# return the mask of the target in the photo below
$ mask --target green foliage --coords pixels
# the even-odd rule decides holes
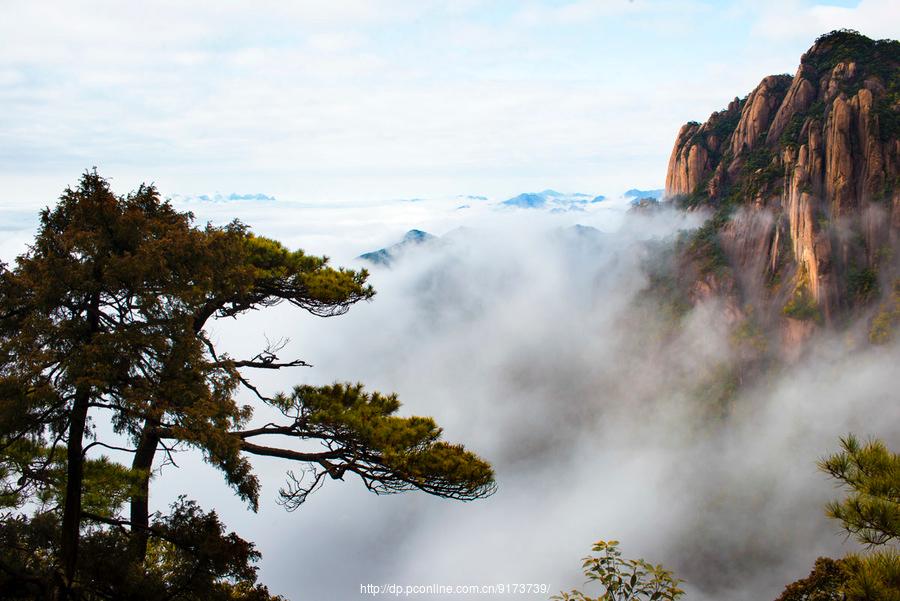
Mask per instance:
[[[806,56],[804,62],[813,67],[819,76],[842,62],[856,62],[858,66],[867,68],[870,73],[878,75],[885,83],[897,74],[893,71],[900,60],[900,41],[891,39],[873,40],[853,29],[840,29],[824,34],[816,39],[815,50]]]
[[[689,194],[676,196],[674,200],[676,206],[680,209],[685,209],[689,210],[704,206],[710,202],[710,198],[707,189],[709,182],[709,176],[696,185],[698,186]]]
[[[364,271],[331,268],[327,260],[255,235],[237,221],[222,227],[195,227],[192,214],[178,212],[149,185],[126,196],[116,196],[95,170],[84,174],[77,188],[65,190],[57,206],[42,211],[36,240],[11,268],[0,263],[0,503],[23,514],[8,513],[0,522],[12,542],[43,536],[26,550],[42,562],[32,567],[17,548],[0,549],[0,573],[6,562],[24,567],[17,577],[27,584],[52,572],[56,599],[91,589],[101,598],[270,599],[269,594],[252,583],[250,565],[258,556],[250,544],[225,533],[217,517],[185,502],[151,524],[147,502],[155,453],[174,444],[199,450],[251,509],[257,509],[260,488],[247,455],[275,456],[314,468],[314,483],[308,488],[298,484],[291,502],[301,502],[327,475],[339,480],[345,472],[357,473],[375,493],[417,489],[436,495],[468,501],[494,492],[491,466],[459,445],[441,441],[441,430],[431,418],[394,416],[400,405],[396,397],[363,392],[361,386],[300,387],[291,395],[266,396],[250,381],[247,370],[305,366],[304,361],[278,359],[284,343],[272,343],[251,358],[234,358],[218,350],[206,331],[210,319],[227,318],[286,302],[317,316],[334,316],[375,295]],[[241,386],[257,400],[280,409],[287,423],[246,431],[254,407],[236,402]],[[87,454],[108,446],[132,453],[132,468]],[[325,447],[319,452],[297,452],[296,445],[311,440]],[[96,424],[107,424],[119,437],[105,442]],[[125,503],[130,503],[129,520],[121,516]],[[249,442],[263,435],[267,446]]]
[[[848,579],[848,574],[846,566],[847,561],[842,559],[835,560],[830,558],[820,557],[815,562],[814,567],[809,576],[788,585],[776,601],[846,601],[845,590]]]
[[[817,100],[811,104],[808,108],[805,115],[809,118],[814,119],[820,122],[824,122],[825,116],[826,108],[825,104],[823,100]]]
[[[888,450],[883,442],[874,440],[862,445],[853,434],[841,439],[841,451],[820,461],[819,468],[841,482],[850,494],[843,500],[831,502],[827,507],[828,516],[839,520],[848,534],[855,536],[861,543],[872,546],[900,540],[900,456]]]
[[[64,498],[67,467],[65,455],[25,439],[5,443],[0,454],[0,508],[18,509],[30,502],[47,507],[61,506]],[[82,505],[84,511],[106,517],[113,517],[134,494],[144,474],[137,473],[105,456],[83,460],[84,471]],[[41,480],[38,487],[30,478],[37,474]]]
[[[720,142],[726,140],[734,132],[738,125],[740,120],[741,110],[744,103],[742,100],[736,110],[730,111],[726,109],[712,114],[709,121],[710,125],[710,133],[716,137]]]
[[[323,454],[307,454],[306,461],[320,468],[309,474],[306,482],[293,477],[289,486],[281,490],[282,501],[290,510],[298,507],[312,491],[320,485],[326,475],[339,480],[347,472],[356,474],[371,491],[381,494],[416,489],[449,498],[472,500],[490,495],[495,491],[494,474],[490,465],[460,445],[450,444],[441,440],[442,431],[431,417],[396,417],[400,404],[396,396],[365,392],[362,385],[336,383],[328,387],[298,386],[290,396],[281,395],[274,402],[284,414],[294,416],[292,430],[298,437],[322,441],[329,450]],[[254,435],[268,431],[264,429],[249,434]]]
[[[121,509],[139,489],[140,482],[147,475],[135,472],[124,466],[101,455],[101,458],[86,460],[84,466],[83,497],[82,496],[83,511],[103,517],[111,517],[117,514]],[[63,499],[61,493],[58,498],[60,505]]]
[[[22,420],[5,433],[14,438],[52,434],[52,444],[60,444],[66,424],[85,420],[91,405],[105,409],[115,431],[138,438],[144,421],[151,415],[158,419],[165,417],[196,434],[191,440],[210,443],[202,448],[217,466],[240,463],[212,433],[241,425],[251,413],[233,401],[239,375],[207,357],[204,343],[195,330],[199,306],[235,314],[235,306],[252,283],[241,282],[253,275],[237,258],[246,253],[248,234],[238,225],[201,230],[191,226],[192,215],[175,211],[152,187],[142,186],[129,196],[115,197],[105,180],[94,172],[84,174],[78,188],[66,190],[55,208],[43,210],[36,240],[28,252],[18,258],[14,269],[4,271],[0,303],[0,356],[6,360],[4,372],[15,376],[34,420]],[[250,475],[233,470],[227,474],[240,493],[253,502],[255,483]],[[72,452],[82,445],[82,429],[73,427],[64,443]],[[232,295],[222,298],[226,279]]]
[[[819,469],[838,480],[849,493],[843,500],[830,502],[827,506],[827,516],[840,521],[847,533],[866,545],[880,548],[867,554],[851,554],[839,560],[817,558],[814,568],[808,577],[788,585],[777,601],[900,601],[900,553],[890,545],[900,541],[900,455],[893,453],[880,440],[872,440],[864,444],[851,434],[841,439],[841,451],[819,461]]]
[[[877,551],[867,555],[851,555],[844,559],[847,566],[846,570],[849,574],[845,587],[846,601],[900,601],[900,553],[894,550]]]
[[[12,440],[8,437],[0,438],[0,499],[0,510],[17,509],[35,499],[42,503],[53,492],[51,488],[28,477],[31,474],[41,474],[42,478],[49,477],[48,454],[44,448],[28,439]]]
[[[822,316],[818,306],[814,299],[804,278],[801,278],[793,293],[785,305],[782,310],[783,315],[790,318],[803,321],[812,321],[821,322]]]
[[[730,411],[740,389],[740,374],[739,367],[736,363],[728,361],[722,361],[704,368],[696,384],[691,391],[691,397],[696,400],[710,418],[718,419],[727,415]]]
[[[851,554],[843,559],[843,569],[845,576],[843,591],[845,601],[900,601],[900,554],[892,549],[861,555]]]
[[[807,114],[798,112],[793,115],[779,137],[779,145],[783,147],[797,146],[800,142],[800,134],[808,118]]]
[[[871,200],[878,202],[888,201],[893,197],[895,190],[900,189],[900,174],[897,174],[892,177],[886,177],[880,191],[877,191]],[[900,100],[898,100],[895,111],[900,112]],[[893,137],[900,136],[900,131],[896,132]]]
[[[881,304],[878,310],[872,319],[869,331],[869,339],[874,344],[885,344],[894,339],[896,329],[900,326],[900,279],[895,279],[894,281],[891,295]]]
[[[714,159],[720,158],[719,148],[735,130],[739,123],[742,109],[746,101],[746,97],[738,102],[737,107],[733,110],[726,109],[712,113],[706,123],[702,131],[697,132],[688,140],[688,145],[701,144]],[[714,138],[717,144],[710,144],[710,138]]]
[[[874,299],[878,294],[878,274],[873,268],[867,267],[865,268],[852,268],[848,270],[847,279],[847,287],[848,293],[853,300],[859,303],[865,303]]]
[[[93,527],[86,532],[82,542],[83,550],[71,597],[85,601],[108,599],[127,599],[135,601],[154,601],[160,599],[191,601],[198,599],[214,601],[284,601],[256,582],[259,554],[252,544],[231,533],[226,533],[215,512],[204,512],[196,504],[182,498],[172,505],[169,515],[157,515],[150,527],[154,534],[146,560],[141,567],[127,561],[129,540],[126,532],[118,528],[109,529]],[[23,516],[11,517],[0,522],[0,587],[8,600],[35,601],[52,598],[53,570],[60,524],[55,513],[47,512],[28,519]]]
[[[886,142],[900,137],[900,51],[895,49],[892,59],[894,69],[889,69],[883,76],[886,92],[882,98],[876,98],[876,102],[873,108],[873,118],[877,120],[881,141]]]
[[[882,142],[887,142],[895,139],[900,136],[900,88],[896,77],[891,83],[888,93],[884,97],[879,99],[873,110],[873,115],[877,119],[880,138]]]
[[[741,111],[748,97],[738,100],[737,108],[713,112],[700,130],[698,122],[689,123],[699,128],[684,143],[684,153],[693,145],[699,145],[706,150],[713,164],[731,162],[731,150],[725,143],[735,130],[740,121]],[[693,190],[674,199],[676,206],[685,209],[697,208],[716,200],[710,198],[707,190],[713,174],[709,173],[699,182]]]
[[[200,596],[226,599],[234,583],[255,584],[257,568],[253,565],[260,557],[253,544],[242,539],[233,533],[226,533],[215,512],[204,512],[196,504],[181,497],[172,507],[171,513],[166,516],[159,516],[153,526],[155,537],[146,561],[148,578],[163,584],[165,588],[157,598],[170,597],[172,591],[179,591],[175,597],[187,600]],[[145,598],[155,598],[145,592]]]
[[[744,156],[739,175],[737,180],[727,192],[728,201],[736,205],[744,204],[769,190],[772,184],[784,176],[783,170],[779,163],[777,155],[774,150],[764,145],[760,144]]]
[[[730,268],[729,262],[719,239],[719,231],[729,217],[727,210],[720,209],[698,229],[693,233],[682,238],[681,246],[697,264],[701,274],[720,274]]]
[[[746,173],[752,173],[762,169],[766,169],[770,167],[774,154],[772,150],[764,146],[760,146],[752,150],[746,154],[743,167]]]
[[[802,144],[801,134],[806,126],[821,128],[824,122],[825,108],[825,104],[821,99],[812,104],[804,111],[799,111],[793,115],[779,137],[778,146],[782,148],[789,147],[794,148]]]
[[[0,523],[0,588],[6,601],[41,601],[52,598],[52,587],[54,568],[54,558],[57,553],[59,534],[59,526],[58,517],[52,513],[39,513],[30,518],[13,513],[4,515]]]
[[[776,601],[900,601],[900,554],[892,550],[887,550],[863,555],[851,554],[841,559],[818,558],[809,576],[788,585]]]
[[[731,342],[735,347],[742,348],[758,353],[764,353],[768,346],[765,332],[753,317],[752,308],[748,308],[748,316],[735,326],[731,334]]]
[[[773,76],[775,78],[774,87],[771,88],[774,93],[779,99],[783,99],[789,90],[793,82],[793,76],[789,73],[783,73]]]
[[[596,542],[592,549],[595,554],[583,558],[583,571],[589,582],[598,582],[604,589],[599,597],[590,597],[577,590],[562,593],[551,598],[558,601],[674,601],[684,596],[684,592],[679,586],[683,581],[674,577],[673,572],[660,565],[653,565],[642,559],[623,559],[618,547],[619,541],[601,541]]]
[[[640,309],[662,317],[661,323],[668,332],[678,326],[680,319],[692,308],[683,278],[679,277],[679,267],[676,252],[680,247],[672,240],[648,241],[649,253],[642,259],[641,267],[648,279],[647,294],[639,294],[636,300]],[[656,323],[658,320],[648,321],[644,323]]]
[[[104,179],[92,171],[84,175],[77,189],[66,189],[57,207],[41,212],[41,225],[32,249],[18,259],[14,270],[2,270],[0,316],[0,355],[5,361],[8,386],[19,386],[17,406],[41,418],[36,421],[21,420],[6,430],[13,437],[44,435],[67,421],[76,389],[93,404],[109,408],[114,429],[139,440],[148,423],[168,422],[168,435],[199,448],[209,462],[223,470],[228,483],[255,508],[259,487],[246,459],[241,456],[240,440],[228,432],[247,423],[252,411],[234,402],[235,389],[246,380],[237,369],[242,365],[217,357],[202,328],[209,317],[235,317],[242,313],[286,301],[317,315],[336,315],[375,293],[365,282],[367,273],[329,268],[327,259],[285,249],[279,242],[253,235],[238,221],[223,227],[194,228],[191,213],[178,213],[148,185],[125,197],[115,197]],[[274,352],[262,355],[256,365],[277,368]]]

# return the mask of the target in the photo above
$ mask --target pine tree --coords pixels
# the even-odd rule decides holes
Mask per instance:
[[[830,502],[825,509],[828,517],[838,520],[847,533],[869,548],[869,553],[850,554],[840,559],[819,558],[809,576],[788,585],[777,601],[900,601],[900,553],[895,546],[900,539],[900,455],[893,453],[881,440],[872,440],[863,444],[853,434],[841,439],[841,450],[821,460],[818,467],[842,484],[848,494],[843,499]]]
[[[830,502],[827,507],[828,516],[841,522],[845,530],[865,545],[874,546],[900,541],[900,455],[891,452],[882,441],[874,440],[862,445],[856,437],[850,435],[841,439],[841,451],[821,461],[819,467],[844,485],[850,492],[843,500]]]
[[[298,464],[306,479],[290,470],[280,499],[292,510],[327,479],[355,473],[372,492],[385,493],[416,489],[444,497],[467,500],[489,495],[495,490],[491,466],[461,446],[442,442],[440,428],[429,418],[395,416],[400,404],[395,396],[364,392],[361,385],[339,384],[323,387],[299,387],[287,394],[267,395],[252,382],[252,370],[308,366],[302,359],[281,360],[284,342],[274,342],[250,358],[235,358],[219,351],[205,331],[210,321],[288,303],[318,317],[342,315],[355,303],[374,297],[366,272],[332,268],[326,258],[288,250],[278,242],[257,236],[237,220],[223,227],[196,227],[191,214],[176,211],[152,186],[143,185],[127,196],[117,197],[96,171],[85,173],[76,189],[66,189],[55,208],[42,211],[35,243],[11,267],[0,266],[0,471],[3,481],[0,499],[11,508],[41,497],[44,514],[60,518],[55,562],[58,596],[72,595],[89,584],[79,575],[83,532],[128,530],[126,555],[133,566],[146,566],[151,542],[158,547],[160,527],[151,523],[149,511],[150,473],[161,452],[167,456],[176,445],[197,448],[254,511],[259,503],[259,486],[247,455],[275,456]],[[98,512],[85,501],[101,484],[88,478],[89,455],[107,448],[132,454],[129,469],[108,468],[103,483],[109,493],[118,487],[130,504],[127,520],[115,511]],[[284,416],[283,423],[250,428],[253,410],[263,404],[274,408]],[[94,425],[110,424],[120,439],[101,440]],[[248,390],[256,403],[241,405],[236,401],[239,390]],[[308,440],[318,441],[321,451],[309,452]]]

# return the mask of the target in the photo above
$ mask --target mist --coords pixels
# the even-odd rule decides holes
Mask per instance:
[[[699,305],[675,323],[648,294],[645,264],[656,259],[651,248],[702,222],[702,215],[670,211],[630,212],[628,203],[617,199],[587,212],[506,211],[486,202],[461,211],[455,199],[338,208],[242,203],[192,206],[201,221],[223,222],[238,216],[257,231],[313,253],[333,255],[338,266],[369,267],[377,296],[338,318],[318,319],[286,305],[213,324],[211,336],[235,358],[253,354],[269,340],[289,339],[285,353],[311,362],[315,367],[251,375],[268,394],[299,385],[361,380],[371,390],[399,393],[402,415],[433,415],[452,442],[461,442],[494,464],[499,490],[491,498],[464,504],[415,493],[377,497],[352,478],[329,482],[293,514],[276,505],[277,490],[290,466],[279,460],[252,459],[264,483],[259,514],[250,514],[214,470],[188,451],[154,478],[151,505],[161,510],[180,493],[218,511],[228,527],[257,544],[263,555],[260,578],[272,591],[294,599],[360,599],[363,584],[428,585],[547,584],[551,593],[584,586],[579,562],[596,539],[619,539],[625,555],[664,564],[685,580],[689,599],[775,599],[786,584],[807,574],[818,555],[840,556],[855,548],[824,515],[824,502],[841,494],[816,467],[817,459],[837,449],[839,437],[849,432],[895,440],[900,432],[895,373],[900,347],[856,347],[838,333],[821,333],[805,356],[743,388],[726,409],[710,406],[709,393],[735,358],[724,310],[714,302]],[[412,226],[441,236],[437,241],[409,249],[389,268],[367,266],[352,257],[398,240]],[[254,420],[264,424],[270,416],[261,408]],[[479,598],[471,596],[418,596],[425,598]]]

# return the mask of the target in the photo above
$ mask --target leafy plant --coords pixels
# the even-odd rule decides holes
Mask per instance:
[[[848,291],[851,298],[861,303],[865,303],[873,299],[878,293],[878,279],[877,272],[871,268],[863,268],[861,269],[852,269],[848,271],[847,280]]]
[[[805,281],[801,281],[790,298],[784,306],[781,312],[787,317],[803,321],[807,321],[811,320],[817,322],[821,320],[821,313]]]
[[[815,561],[813,569],[807,577],[794,582],[788,585],[776,601],[845,601],[844,591],[848,580],[846,565],[846,560],[821,557]]]
[[[895,331],[900,323],[900,279],[895,279],[893,286],[893,290],[891,296],[880,306],[878,311],[872,319],[869,332],[869,339],[874,344],[884,344],[894,339]]]
[[[702,226],[692,233],[682,237],[680,243],[686,246],[686,250],[697,262],[700,272],[704,274],[720,274],[730,268],[727,256],[720,242],[719,233],[722,227],[731,219],[732,207],[726,204],[718,207],[716,211]]]
[[[577,589],[550,598],[557,601],[673,601],[684,596],[684,591],[678,586],[684,581],[674,577],[673,572],[660,565],[654,565],[642,559],[623,559],[622,554],[618,547],[619,541],[600,541],[596,542],[592,549],[595,554],[583,558],[583,571],[589,582],[597,582],[605,589],[599,597],[590,597]]]

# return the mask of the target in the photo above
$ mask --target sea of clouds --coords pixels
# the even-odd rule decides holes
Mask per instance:
[[[685,580],[690,599],[774,600],[785,584],[807,574],[816,556],[838,556],[855,548],[823,514],[824,502],[841,494],[815,466],[849,432],[897,441],[900,428],[896,375],[900,347],[859,348],[840,335],[824,332],[798,362],[780,367],[741,391],[725,415],[711,410],[703,392],[732,354],[728,326],[715,302],[695,307],[676,328],[647,297],[648,241],[663,240],[698,224],[701,216],[665,211],[635,213],[623,199],[600,202],[583,211],[560,212],[505,208],[485,199],[446,199],[322,205],[273,202],[183,203],[204,223],[240,218],[258,233],[333,259],[336,265],[365,267],[355,256],[395,243],[412,227],[440,236],[437,241],[407,249],[390,268],[370,268],[377,296],[340,317],[320,320],[286,305],[213,324],[210,336],[235,357],[253,355],[270,340],[290,339],[284,354],[303,358],[315,367],[251,375],[268,394],[302,383],[362,381],[372,390],[399,393],[403,414],[434,415],[450,441],[461,442],[494,464],[499,488],[495,496],[466,504],[414,493],[377,498],[350,476],[343,482],[329,481],[293,514],[274,502],[288,466],[281,460],[253,459],[264,485],[260,513],[251,515],[215,472],[192,453],[183,453],[154,480],[151,503],[160,509],[181,493],[217,510],[231,529],[256,542],[263,554],[260,577],[273,591],[295,599],[361,599],[360,584],[428,585],[548,584],[552,592],[584,586],[579,563],[595,539],[619,539],[625,555],[665,564]],[[7,261],[32,233],[26,224],[0,248]],[[264,424],[271,416],[261,409],[256,419]]]

